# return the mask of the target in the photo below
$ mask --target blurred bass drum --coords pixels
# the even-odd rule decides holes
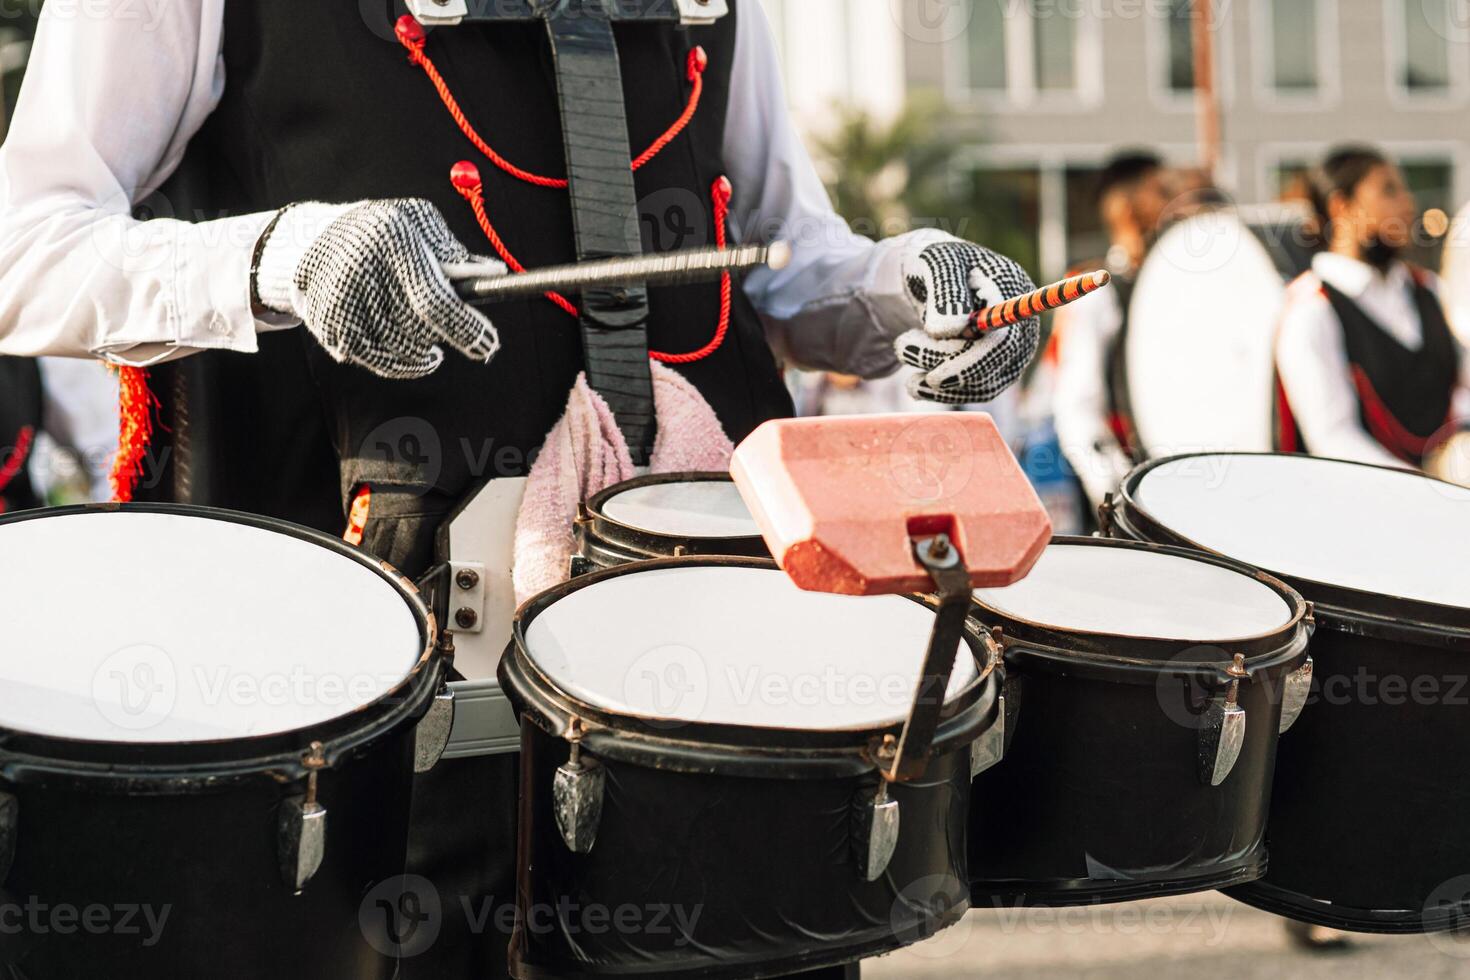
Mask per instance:
[[[1311,241],[1296,210],[1279,208],[1251,211],[1224,209],[1202,213],[1177,222],[1160,237],[1142,266],[1131,301],[1124,354],[1133,415],[1144,450],[1150,457],[1188,451],[1273,449],[1273,343],[1289,282],[1310,266]]]

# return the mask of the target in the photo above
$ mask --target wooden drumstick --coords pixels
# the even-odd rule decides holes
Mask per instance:
[[[1081,298],[1108,284],[1112,280],[1108,271],[1100,270],[1059,281],[991,307],[976,311],[964,336],[968,339],[974,339],[989,331],[1013,325],[1036,315],[1057,309]]]

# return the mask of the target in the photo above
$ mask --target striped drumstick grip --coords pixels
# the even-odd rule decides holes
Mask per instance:
[[[992,330],[1010,326],[1045,312],[1057,309],[1081,298],[1108,284],[1112,278],[1108,272],[1102,270],[1065,279],[1040,288],[1034,291],[978,311],[973,316],[967,336],[972,339]]]

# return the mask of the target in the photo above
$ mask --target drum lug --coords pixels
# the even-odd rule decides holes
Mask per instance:
[[[565,844],[574,853],[589,854],[595,841],[600,822],[607,773],[599,761],[582,753],[580,720],[573,719],[568,737],[571,747],[571,753],[568,762],[556,770],[553,785],[553,803],[557,822]]]
[[[1302,666],[1288,675],[1284,683],[1281,718],[1279,732],[1284,733],[1292,726],[1300,715],[1309,697],[1313,678],[1314,664],[1312,657],[1308,655]]]
[[[428,711],[415,728],[414,741],[414,773],[419,774],[432,770],[440,760],[449,742],[455,715],[454,694],[449,688],[445,687],[436,694]]]
[[[283,879],[292,892],[298,894],[319,870],[325,854],[327,821],[327,809],[317,801],[318,772],[327,766],[321,742],[313,742],[310,751],[303,761],[309,771],[306,795],[283,800],[278,819],[278,851]]]
[[[875,881],[886,870],[895,851],[899,833],[900,813],[898,800],[888,797],[888,784],[885,779],[880,784],[874,798],[865,802],[860,812],[860,824],[855,841],[859,870],[866,881]]]
[[[15,856],[19,827],[19,799],[12,794],[0,792],[0,887],[4,884],[10,872]]]
[[[1237,654],[1228,672],[1232,678],[1224,700],[1212,700],[1202,717],[1199,735],[1199,760],[1201,781],[1210,786],[1220,786],[1233,769],[1242,749],[1246,730],[1246,712],[1238,703],[1239,680],[1247,676],[1243,655]]]
[[[1098,536],[1104,538],[1114,538],[1116,505],[1114,493],[1110,492],[1105,495],[1103,502],[1098,505],[1097,514],[1099,527]]]

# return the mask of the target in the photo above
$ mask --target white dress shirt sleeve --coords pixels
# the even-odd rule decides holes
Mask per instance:
[[[123,363],[148,364],[202,348],[255,351],[258,324],[250,309],[249,274],[254,246],[271,215],[255,214],[195,223],[164,218],[141,222],[132,218],[133,205],[154,192],[179,163],[189,140],[218,103],[224,84],[221,44],[223,0],[174,0],[161,4],[98,0],[87,4],[48,4],[43,8],[22,94],[0,157],[0,354],[96,356]]]
[[[746,242],[785,239],[794,246],[792,262],[782,271],[760,270],[745,277],[745,292],[762,315],[769,339],[779,356],[803,368],[835,371],[871,378],[889,375],[899,366],[891,344],[900,333],[921,326],[919,314],[905,293],[901,270],[904,257],[927,244],[953,237],[935,230],[921,230],[876,243],[853,232],[835,211],[810,157],[790,119],[781,80],[781,67],[770,27],[759,2],[740,3],[724,148],[725,161],[734,189],[730,219],[737,238]]]
[[[1383,447],[1361,425],[1358,395],[1353,385],[1341,327],[1328,300],[1316,288],[1313,280],[1298,280],[1289,291],[1277,341],[1277,368],[1298,428],[1313,455],[1329,457],[1403,468],[1406,464]]]
[[[1053,402],[1055,425],[1060,447],[1094,505],[1100,504],[1107,494],[1114,491],[1132,466],[1110,427],[1106,378],[1108,345],[1120,329],[1122,316],[1115,293],[1108,289],[1083,298],[1054,314],[1054,328],[1059,334],[1057,371]]]

